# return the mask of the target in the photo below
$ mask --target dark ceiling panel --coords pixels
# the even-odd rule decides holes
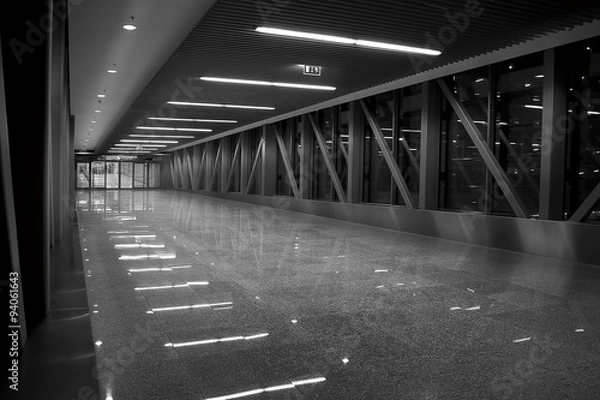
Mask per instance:
[[[408,55],[377,50],[269,36],[254,31],[257,26],[277,27],[424,47],[428,47],[428,33],[437,38],[443,27],[451,25],[446,16],[463,12],[471,0],[465,2],[434,0],[428,2],[387,0],[377,2],[362,0],[301,0],[289,1],[219,0],[199,23],[124,116],[114,131],[98,150],[102,151],[134,131],[135,125],[152,123],[145,118],[158,115],[182,118],[238,119],[238,125],[173,123],[154,124],[185,127],[205,127],[213,129],[215,134],[401,78],[417,72]],[[503,48],[600,18],[600,3],[577,0],[570,1],[556,0],[536,2],[519,0],[496,1],[482,0],[479,7],[483,10],[479,16],[469,18],[468,26],[443,48],[443,54],[421,69],[426,70]],[[338,87],[335,92],[324,92],[212,83],[192,79],[201,75],[331,85]],[[276,107],[276,111],[266,111],[179,107],[166,108],[164,103],[175,98],[180,101],[235,103]],[[298,64],[311,64],[324,66],[323,77],[317,78],[304,76]]]

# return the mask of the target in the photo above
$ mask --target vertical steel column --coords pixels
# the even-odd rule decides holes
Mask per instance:
[[[441,95],[440,90],[436,82],[429,81],[422,84],[421,139],[420,174],[420,185],[419,208],[424,209],[433,210],[438,209],[439,203],[439,183],[440,161],[441,127]]]
[[[363,174],[364,154],[364,144],[365,130],[364,115],[358,102],[354,101],[349,104],[349,140],[348,163],[348,197],[347,201],[351,203],[360,203],[362,200]]]
[[[314,137],[307,114],[301,116],[301,121],[300,125],[301,129],[301,146],[300,169],[300,181],[299,183],[300,195],[302,199],[312,199],[313,162],[313,157]]]
[[[251,166],[251,150],[250,131],[247,131],[240,133],[240,192],[244,193],[248,183]]]
[[[228,136],[220,139],[221,143],[221,153],[220,168],[218,180],[218,192],[227,192],[227,183],[230,167],[231,169],[231,142],[232,136]]]
[[[564,187],[566,142],[567,92],[567,81],[565,59],[569,56],[558,49],[549,49],[544,52],[544,80],[543,93],[542,132],[540,178],[540,200],[539,209],[540,219],[549,220],[564,220]]]
[[[262,127],[264,143],[262,150],[261,178],[262,180],[261,195],[266,196],[272,196],[276,194],[277,174],[277,164],[278,152],[276,136],[273,125],[266,125]]]
[[[494,152],[496,137],[496,106],[497,78],[497,70],[495,65],[490,65],[488,68],[488,74],[489,88],[487,110],[488,116],[487,123],[487,143],[490,149]],[[485,193],[484,214],[488,215],[493,213],[494,191],[494,179],[489,169],[486,169],[485,180]]]

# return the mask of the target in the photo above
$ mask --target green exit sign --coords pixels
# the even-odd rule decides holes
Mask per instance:
[[[306,65],[304,67],[304,75],[313,76],[321,76],[322,71],[322,67],[320,66]]]

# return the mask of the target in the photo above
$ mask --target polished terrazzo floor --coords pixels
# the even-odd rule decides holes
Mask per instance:
[[[78,193],[79,223],[102,400],[207,399],[594,399],[600,398],[600,268],[423,237],[175,191],[83,191]]]

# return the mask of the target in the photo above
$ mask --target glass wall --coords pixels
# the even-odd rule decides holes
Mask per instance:
[[[240,159],[241,149],[241,136],[242,135],[238,134],[231,137],[230,146],[230,156],[231,166],[232,170],[229,173],[231,177],[229,192],[240,192],[240,181],[241,171],[240,173],[241,165]],[[240,148],[238,151],[237,156],[234,160],[235,154],[236,156],[235,150],[238,145]]]
[[[367,120],[365,120],[364,161],[363,201],[367,203],[385,203],[390,204],[392,201],[392,175],[389,167],[384,157],[382,149],[380,148],[373,131]],[[394,92],[388,92],[365,99],[365,104],[373,117],[380,127],[386,143],[388,147],[393,153],[396,148],[393,141],[393,131],[395,119],[395,109]]]
[[[313,157],[313,168],[312,191],[313,199],[320,200],[333,200],[333,189],[331,177],[325,161],[325,157],[332,158],[333,150],[333,132],[334,120],[333,113],[335,108],[330,108],[313,113],[313,118],[325,142],[323,150],[315,136],[313,143],[312,155]]]
[[[541,139],[541,132],[543,100],[542,94],[543,86],[543,53],[538,53],[502,63],[496,66],[497,80],[493,137],[493,148],[497,159],[509,178],[517,194],[523,202],[528,212],[534,217],[538,216],[539,208],[539,199]],[[494,200],[491,213],[503,215],[515,215],[495,181],[493,188]]]
[[[301,150],[299,126],[300,121],[299,118],[293,118],[281,122],[278,128],[283,140],[284,146],[287,153],[291,168],[297,185],[299,181],[300,163],[300,150]],[[293,196],[293,192],[280,149],[278,143],[277,166],[277,195],[286,196]]]
[[[121,162],[120,173],[121,171],[121,178],[120,176],[121,182],[121,188],[128,189],[133,187],[133,163],[131,162]]]
[[[161,167],[159,163],[152,163],[121,161],[94,161],[90,162],[77,162],[77,188],[84,189],[92,188],[97,189],[120,189],[143,188],[159,188],[161,184],[160,178],[161,174]]]
[[[106,188],[106,163],[103,161],[95,161],[91,163],[92,177],[92,188]]]
[[[119,178],[120,180],[119,167],[119,162],[106,162],[106,188],[109,189],[120,188]]]
[[[134,163],[134,175],[133,184],[134,188],[146,188],[147,186],[147,168],[146,164],[142,163]]]
[[[355,202],[405,206],[409,201],[419,208],[419,199],[426,208],[486,215],[540,217],[540,204],[551,205],[550,219],[564,211],[564,218],[600,223],[600,203],[590,209],[581,208],[600,183],[600,37],[544,52],[539,52],[458,73],[435,80],[401,88],[316,111],[275,123],[281,138],[275,147],[270,140],[266,150],[260,147],[266,126],[248,131],[250,145],[244,158],[250,160],[251,170],[243,177],[236,157],[228,190],[250,194],[293,196],[287,162],[306,200],[340,201],[340,192]],[[556,154],[565,156],[564,202],[560,205],[550,200],[564,195],[553,185],[540,185],[554,178],[540,167],[552,163]],[[215,160],[218,144],[230,142],[229,159],[233,158],[239,135],[207,142],[206,160]],[[546,129],[550,129],[558,152],[546,155],[542,146],[543,118],[548,120]],[[564,112],[544,107],[545,91],[552,93],[558,105],[565,101]],[[214,165],[207,165],[214,182],[223,182],[221,163],[215,172]],[[92,182],[100,182],[107,177],[100,165],[92,171]],[[269,163],[277,159],[276,170],[260,174],[265,155]],[[431,181],[421,187],[424,170]],[[543,64],[557,53],[557,61],[551,65]],[[566,135],[562,135],[558,123],[565,121]],[[556,69],[553,77],[545,77],[545,71]],[[306,171],[306,182],[300,182],[301,171]],[[247,188],[241,188],[238,181],[249,181]],[[224,190],[217,184],[203,189]],[[432,164],[424,166],[425,151]],[[80,172],[80,179],[85,186],[85,172]],[[266,176],[274,182],[261,182]],[[282,148],[289,159],[283,160]],[[426,125],[430,132],[422,132]]]
[[[77,188],[90,188],[90,164],[86,162],[84,163],[80,162],[78,163],[77,164]]]
[[[394,127],[393,136],[393,142],[396,147],[394,151],[397,156],[396,160],[401,170],[413,200],[417,205],[419,198],[420,172],[421,129],[422,85],[414,85],[398,90],[399,115],[398,122]],[[395,197],[393,204],[404,204],[399,190],[396,190]]]
[[[262,161],[262,157],[259,156],[259,150],[261,150],[261,145],[263,136],[261,128],[257,128],[250,131],[250,142],[251,146],[250,159],[252,163],[251,170],[251,174],[249,178],[249,187],[248,194],[260,194],[261,192],[262,178],[260,173]]]
[[[600,38],[570,46],[568,50],[570,60],[568,75],[567,146],[567,166],[565,180],[565,216],[570,218],[600,182]],[[588,217],[587,222],[600,223],[600,203],[597,203]]]

